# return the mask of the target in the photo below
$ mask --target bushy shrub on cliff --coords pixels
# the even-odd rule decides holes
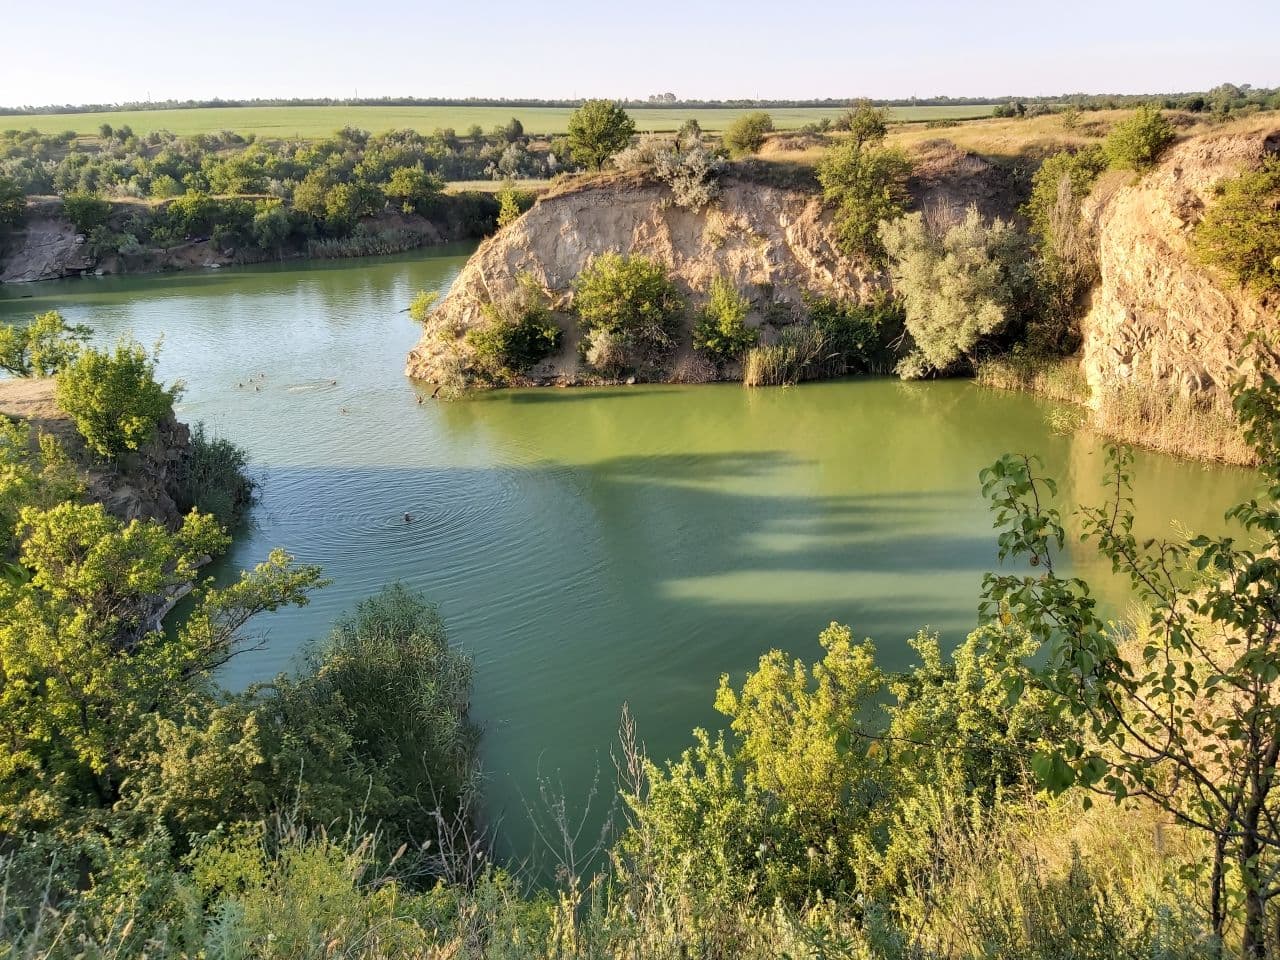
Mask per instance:
[[[987,225],[975,207],[970,207],[957,223],[930,224],[919,212],[884,224],[880,233],[890,261],[896,294],[903,300],[906,328],[915,344],[913,351],[899,364],[899,374],[908,378],[947,373],[972,363],[978,347],[984,340],[1000,334],[1018,317],[1032,288],[1027,245],[1011,224],[998,218]]]
[[[473,353],[473,367],[477,375],[490,382],[501,382],[523,373],[542,361],[558,347],[562,333],[555,321],[545,292],[532,275],[526,273],[519,277],[515,288],[505,299],[483,305],[482,311],[486,319],[485,324],[467,331],[465,338]]]
[[[743,115],[733,122],[723,133],[723,145],[735,156],[743,156],[757,152],[763,144],[767,134],[774,130],[774,125],[770,114],[760,111],[754,111]]]
[[[1193,249],[1198,259],[1259,294],[1280,294],[1280,158],[1270,158],[1261,168],[1224,181],[1216,187],[1215,197],[1193,234]]]
[[[18,377],[45,377],[54,375],[71,362],[79,353],[83,344],[92,333],[91,328],[81,325],[68,325],[58,311],[49,311],[35,316],[32,322],[24,326],[6,325],[0,328],[0,369]]]
[[[750,305],[748,300],[726,277],[718,276],[711,283],[708,301],[699,313],[693,327],[692,344],[694,348],[707,354],[717,363],[738,359],[759,340],[759,331],[746,327],[745,321]]]
[[[1148,105],[1141,105],[1132,116],[1114,127],[1102,146],[1112,167],[1141,171],[1154,164],[1163,150],[1171,143],[1175,135],[1172,125],[1159,109]]]
[[[1023,208],[1040,254],[1036,264],[1040,306],[1028,326],[1027,342],[1035,355],[1058,355],[1072,353],[1079,345],[1078,319],[1085,297],[1099,277],[1093,239],[1081,218],[1081,206],[1100,174],[1107,166],[1107,157],[1099,146],[1092,146],[1075,152],[1065,151],[1049,156],[1033,176],[1031,195]]]
[[[674,142],[657,135],[650,134],[642,137],[638,143],[615,156],[614,163],[621,169],[642,170],[669,185],[675,205],[697,211],[717,199],[721,189],[719,179],[725,167],[725,159],[704,145],[699,136],[692,135],[679,138]]]
[[[912,169],[911,161],[900,149],[880,147],[877,141],[851,139],[827,151],[819,163],[818,176],[826,200],[835,206],[835,221],[842,249],[851,256],[863,257],[875,263],[883,262],[884,250],[879,233],[879,222],[900,217],[908,203],[907,181]]]
[[[89,448],[103,457],[113,458],[138,448],[152,437],[159,422],[171,414],[173,402],[181,394],[181,385],[164,387],[155,378],[156,359],[141,344],[123,338],[112,350],[85,349],[58,374],[55,396],[58,406],[70,415]]]
[[[77,192],[66,195],[63,199],[63,211],[79,233],[88,234],[96,227],[105,224],[110,213],[110,205],[107,201],[88,193]]]
[[[599,170],[607,159],[627,146],[635,132],[635,123],[621,106],[610,100],[596,99],[586,101],[570,116],[567,127],[569,145],[574,161],[594,170]]]
[[[25,216],[26,201],[25,194],[22,188],[12,177],[0,175],[0,227],[12,226],[21,222]]]
[[[685,307],[684,299],[670,278],[665,265],[639,255],[627,256],[612,252],[596,257],[575,281],[573,305],[584,331],[583,347],[588,362],[599,371],[614,372],[626,368],[636,368],[665,357],[674,345],[674,334]]]

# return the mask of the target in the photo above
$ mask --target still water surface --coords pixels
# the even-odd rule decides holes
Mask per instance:
[[[164,336],[161,374],[188,385],[178,413],[247,448],[263,498],[219,573],[258,563],[277,544],[324,567],[334,583],[307,608],[262,618],[265,646],[234,659],[223,680],[236,687],[289,668],[306,639],[322,636],[333,618],[388,581],[402,580],[440,604],[451,634],[475,659],[474,718],[483,725],[488,813],[501,822],[504,852],[527,858],[537,847],[525,804],[537,806],[540,777],[581,807],[597,774],[606,797],[614,778],[609,752],[623,702],[628,702],[652,756],[674,756],[689,740],[690,728],[718,722],[710,703],[721,671],[739,676],[773,646],[813,659],[819,630],[835,619],[876,640],[886,666],[902,667],[910,660],[905,639],[927,624],[954,644],[974,625],[980,577],[995,563],[994,537],[976,474],[1005,450],[1040,453],[1070,503],[1099,501],[1101,445],[1087,434],[1056,436],[1045,425],[1045,403],[960,382],[905,384],[890,380],[854,380],[750,392],[734,385],[509,391],[453,403],[433,402],[401,374],[417,328],[401,311],[416,290],[447,287],[471,248],[456,247],[407,258],[126,278],[98,278],[0,289],[0,320],[56,308],[108,341],[127,330],[146,344]],[[1218,530],[1223,508],[1252,489],[1250,473],[1140,454],[1135,468],[1140,536],[1172,533],[1174,524]],[[1106,568],[1082,554],[1072,560],[1117,610],[1126,597]]]

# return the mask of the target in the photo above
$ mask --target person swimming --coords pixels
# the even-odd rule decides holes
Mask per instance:
[[[407,512],[403,514],[403,519],[405,523],[411,523],[413,518],[410,513]]]

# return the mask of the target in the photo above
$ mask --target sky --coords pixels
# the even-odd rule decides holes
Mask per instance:
[[[1043,95],[1071,92],[1131,93],[1203,90],[1223,82],[1280,87],[1280,0],[1244,0],[1225,6],[1178,0],[960,3],[956,0],[774,0],[647,0],[624,4],[607,0],[461,0],[451,5],[424,0],[223,0],[217,3],[65,0],[55,6],[30,0],[4,0],[0,28],[6,36],[0,61],[0,106],[170,99],[375,96],[558,98],[590,97],[639,98],[668,91],[689,99]]]

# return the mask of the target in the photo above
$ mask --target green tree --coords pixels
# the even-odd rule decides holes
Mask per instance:
[[[32,322],[24,326],[6,325],[0,328],[0,369],[18,377],[47,377],[56,374],[76,357],[93,331],[85,325],[68,325],[58,311],[49,311],[35,316]]]
[[[63,199],[63,211],[79,233],[90,234],[95,228],[105,224],[110,214],[110,205],[107,201],[88,193],[78,192],[66,195]]]
[[[1252,542],[1240,546],[1234,536],[1181,536],[1173,540],[1138,540],[1134,532],[1129,452],[1112,447],[1107,456],[1109,503],[1079,511],[1085,538],[1115,570],[1126,575],[1146,612],[1119,626],[1101,615],[1088,583],[1059,572],[1067,534],[1059,511],[1051,505],[1056,487],[1027,456],[1006,456],[982,473],[983,487],[996,515],[1001,558],[1029,560],[1035,573],[989,575],[984,582],[983,616],[1015,619],[1052,654],[1035,679],[1056,697],[1055,708],[1078,725],[1078,732],[1056,749],[1040,751],[1033,760],[1039,779],[1057,792],[1076,784],[1115,798],[1143,797],[1210,842],[1206,881],[1213,932],[1221,941],[1233,916],[1243,924],[1243,955],[1262,959],[1267,953],[1268,904],[1280,889],[1280,608],[1280,384],[1267,376],[1236,393],[1235,408],[1258,454],[1265,493],[1231,509],[1227,516],[1249,533]],[[1234,909],[1227,880],[1233,865],[1244,910]]]
[[[723,143],[733,156],[742,156],[757,152],[763,144],[767,134],[773,131],[774,127],[771,116],[766,112],[754,111],[745,114],[737,119],[723,132]]]
[[[839,127],[848,131],[850,140],[860,147],[881,144],[888,133],[888,111],[884,108],[874,107],[869,100],[862,99],[854,102],[840,119],[838,123]]]
[[[970,207],[961,221],[940,231],[930,227],[919,212],[882,225],[881,237],[890,259],[895,291],[904,303],[906,328],[915,344],[914,351],[898,366],[902,376],[913,377],[932,372],[945,373],[973,360],[976,348],[985,339],[1001,333],[1019,317],[1029,298],[1031,282],[1025,241],[1009,223],[998,218],[988,226],[975,207]]]
[[[737,359],[759,341],[759,331],[746,327],[745,321],[750,305],[749,301],[726,277],[718,276],[711,283],[708,300],[695,321],[692,336],[693,347],[710,355],[716,362]]]
[[[209,673],[233,654],[240,628],[256,612],[305,601],[306,592],[319,581],[316,568],[298,568],[281,552],[228,588],[202,587],[195,611],[176,636],[156,627],[152,614],[167,595],[194,580],[201,558],[224,549],[228,542],[212,517],[192,512],[173,534],[152,520],[124,523],[108,515],[100,504],[63,503],[46,510],[30,507],[21,512],[19,562],[30,574],[23,584],[0,584],[0,722],[7,747],[0,761],[0,807],[4,830],[21,830],[56,821],[68,807],[108,807],[118,799],[129,743],[150,715],[177,708]]]
[[[573,159],[589,169],[598,170],[613,155],[627,146],[635,132],[635,123],[620,105],[610,100],[596,99],[586,101],[572,113],[568,122],[568,137]]]
[[[1148,105],[1142,105],[1135,112],[1133,116],[1115,126],[1103,144],[1103,148],[1112,167],[1141,171],[1153,165],[1175,136],[1174,128],[1160,110]]]
[[[851,256],[863,256],[875,263],[883,262],[884,251],[879,232],[879,223],[899,218],[905,210],[908,201],[907,180],[913,168],[909,159],[901,150],[871,146],[852,139],[828,150],[819,163],[818,175],[826,200],[835,206],[835,221],[842,249]]]
[[[400,204],[403,212],[424,214],[443,191],[444,183],[436,174],[427,172],[421,163],[408,167],[399,167],[394,170],[383,190],[387,197]]]
[[[1193,237],[1193,249],[1198,259],[1260,295],[1280,291],[1280,159],[1273,158],[1264,162],[1261,168],[1227,180],[1217,186],[1215,196],[1195,230]]]
[[[575,281],[573,304],[585,333],[584,338],[588,361],[598,369],[612,370],[639,365],[666,355],[674,345],[675,328],[684,309],[684,300],[662,264],[638,255],[629,257],[610,252],[596,257]]]
[[[0,227],[11,226],[21,223],[25,215],[26,199],[24,192],[17,182],[11,177],[0,174]]]
[[[181,391],[181,386],[163,387],[155,378],[155,357],[135,342],[123,338],[111,351],[86,348],[59,373],[55,392],[56,403],[72,417],[88,447],[101,456],[113,458],[138,447],[152,437],[159,422],[172,414],[172,404]]]

